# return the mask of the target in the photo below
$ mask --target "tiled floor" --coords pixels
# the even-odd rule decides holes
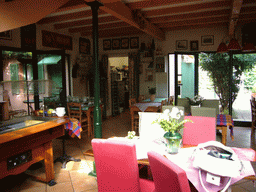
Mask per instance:
[[[56,185],[50,187],[49,185],[36,180],[24,173],[13,176],[9,176],[0,180],[0,191],[3,192],[7,191],[14,192],[98,192],[96,178],[88,175],[91,171],[93,166],[93,157],[83,155],[84,152],[91,148],[90,141],[87,136],[87,134],[82,134],[82,139],[75,138],[67,140],[66,145],[66,150],[67,154],[72,156],[72,157],[81,159],[81,162],[74,162],[72,161],[68,163],[66,169],[61,169],[61,163],[58,162],[54,164]],[[113,117],[102,122],[102,135],[104,139],[112,136],[126,136],[130,128],[130,119],[129,112],[126,111],[119,116]],[[228,146],[243,147],[247,148],[252,146],[256,151],[255,139],[251,143],[250,136],[251,133],[250,128],[239,127],[235,127],[234,132],[235,139],[233,142],[228,136],[227,143]],[[233,192],[246,192],[250,191],[252,192],[256,191],[256,186],[254,189],[252,181],[242,180],[231,187]],[[54,159],[62,155],[62,145],[61,140],[57,139],[53,141]],[[42,175],[44,169],[43,164],[37,164],[37,167],[31,167],[30,172],[35,175]]]

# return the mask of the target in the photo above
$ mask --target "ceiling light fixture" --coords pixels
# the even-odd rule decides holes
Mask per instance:
[[[256,51],[256,49],[253,43],[245,43],[245,44],[242,49],[243,52],[251,52]]]
[[[228,52],[228,49],[225,43],[222,41],[219,45],[217,49],[217,53],[223,53]]]
[[[237,50],[241,50],[241,48],[237,40],[238,39],[232,38],[229,43],[227,49],[228,47],[228,50],[232,51]]]

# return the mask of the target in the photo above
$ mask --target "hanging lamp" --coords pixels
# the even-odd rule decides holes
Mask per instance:
[[[243,52],[251,52],[256,51],[256,49],[253,43],[245,43],[245,44],[242,49]]]
[[[217,49],[217,53],[223,53],[228,52],[228,49],[225,43],[222,41],[219,45]]]
[[[229,43],[227,48],[229,48],[227,49],[232,51],[233,50],[241,50],[241,48],[238,42],[235,38],[232,38]]]

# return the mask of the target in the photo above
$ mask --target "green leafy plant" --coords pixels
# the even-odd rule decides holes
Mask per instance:
[[[189,119],[187,119],[180,121],[181,116],[185,115],[183,111],[178,109],[177,107],[173,107],[171,113],[169,109],[166,109],[163,113],[159,114],[159,116],[156,120],[152,122],[152,124],[157,123],[158,123],[165,132],[172,132],[172,133],[180,131],[183,127],[184,129],[184,124],[187,122],[193,122]]]
[[[202,104],[202,103],[204,99],[202,96],[198,95],[197,95],[192,98],[186,97],[189,101],[190,105],[197,105]]]
[[[231,86],[232,95],[231,102],[233,103],[237,97],[240,87],[241,79],[243,72],[249,71],[253,68],[255,61],[256,57],[252,54],[248,54],[234,55],[232,59],[232,64],[228,53],[218,54],[220,53],[201,53],[199,59],[199,64],[203,71],[207,71],[209,76],[213,83],[213,87],[215,92],[218,96],[220,100],[221,107],[221,111],[225,111],[229,106],[229,98],[230,96],[229,91]],[[232,72],[232,81],[230,86],[230,77],[229,72],[233,71]]]

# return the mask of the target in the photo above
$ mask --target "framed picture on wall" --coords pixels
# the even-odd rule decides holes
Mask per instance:
[[[104,40],[103,41],[103,50],[111,50],[111,39],[106,39]]]
[[[120,39],[112,39],[112,48],[113,50],[120,49]]]
[[[139,48],[139,37],[131,37],[130,40],[130,47],[131,49],[138,48]]]
[[[190,41],[190,50],[193,51],[198,51],[198,40],[194,40],[196,41]]]
[[[129,49],[129,38],[121,38],[121,49]]]
[[[79,41],[79,53],[82,54],[90,54],[90,40],[85,38],[81,38],[80,36]]]
[[[203,46],[210,45],[214,45],[214,36],[212,35],[204,35],[206,36],[202,36],[201,39],[201,45]]]
[[[8,31],[0,32],[0,39],[12,40],[12,31],[10,30]]]
[[[186,40],[177,40],[176,43],[176,50],[187,50],[188,46],[188,41]]]

